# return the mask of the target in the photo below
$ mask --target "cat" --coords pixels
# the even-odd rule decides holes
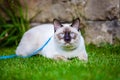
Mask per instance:
[[[43,46],[43,45],[51,36],[51,39],[42,51],[39,52],[39,54],[44,56],[45,57],[57,60],[67,60],[71,58],[77,57],[80,61],[81,60],[87,61],[88,60],[88,56],[85,48],[84,40],[81,34],[80,29],[80,20],[79,18],[75,18],[77,19],[73,20],[72,24],[61,24],[61,22],[59,20],[55,19],[53,20],[53,24],[42,24],[32,28],[26,32],[24,34],[16,50],[16,55],[21,56],[26,56],[30,55],[30,54],[41,46]]]

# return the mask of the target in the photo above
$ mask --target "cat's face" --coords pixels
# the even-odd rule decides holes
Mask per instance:
[[[54,38],[56,39],[54,39],[58,47],[61,47],[62,49],[69,50],[73,50],[77,48],[79,46],[80,38],[81,35],[79,31],[80,24],[80,20],[78,19],[77,19],[73,21],[72,25],[68,24],[61,24],[58,20],[54,20],[54,31],[55,29]]]

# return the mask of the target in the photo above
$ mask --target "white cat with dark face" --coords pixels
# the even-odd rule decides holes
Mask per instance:
[[[81,34],[79,29],[80,27],[80,20],[78,18],[74,20],[72,24],[62,24],[57,20],[56,19],[53,21],[53,25],[51,24],[45,24],[37,26],[27,31],[23,36],[23,38],[22,38],[20,43],[16,50],[16,54],[20,56],[26,56],[30,55],[33,51],[37,49],[41,46],[43,46],[44,43],[52,36],[51,40],[50,41],[45,47],[42,51],[41,51],[38,53],[48,58],[56,59],[60,59],[67,60],[69,58],[77,57],[81,60],[85,60],[86,61],[88,60],[88,56],[85,49],[84,40]]]

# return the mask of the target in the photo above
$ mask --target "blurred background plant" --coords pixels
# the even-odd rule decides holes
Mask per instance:
[[[21,6],[19,0],[1,0],[0,5],[0,10],[2,10],[3,13],[4,11],[5,16],[2,16],[4,15],[0,12],[0,47],[7,46],[17,45],[19,42],[23,34],[27,29],[28,31],[29,25],[29,20],[27,19],[27,11],[26,13],[26,14],[23,14],[23,11]],[[7,19],[4,17],[7,16]],[[27,10],[27,8],[26,6],[26,12]],[[8,6],[3,6],[6,5]],[[16,13],[17,12],[19,13]]]

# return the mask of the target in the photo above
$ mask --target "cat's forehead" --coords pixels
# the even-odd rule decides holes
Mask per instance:
[[[62,27],[58,29],[55,33],[58,34],[62,32],[64,33],[65,32],[73,32],[77,33],[78,32],[76,28],[71,27],[71,24],[62,24]]]
[[[64,28],[65,27],[70,27],[71,24],[62,24]]]
[[[72,31],[70,30],[75,31],[76,31],[76,29],[72,27],[71,28],[71,24],[63,24],[63,27],[61,27],[63,31]]]
[[[70,28],[70,25],[66,25],[62,28],[63,32],[71,32],[69,31],[73,30],[71,26]]]
[[[71,27],[71,24],[63,24],[63,30],[66,31],[70,31]]]

